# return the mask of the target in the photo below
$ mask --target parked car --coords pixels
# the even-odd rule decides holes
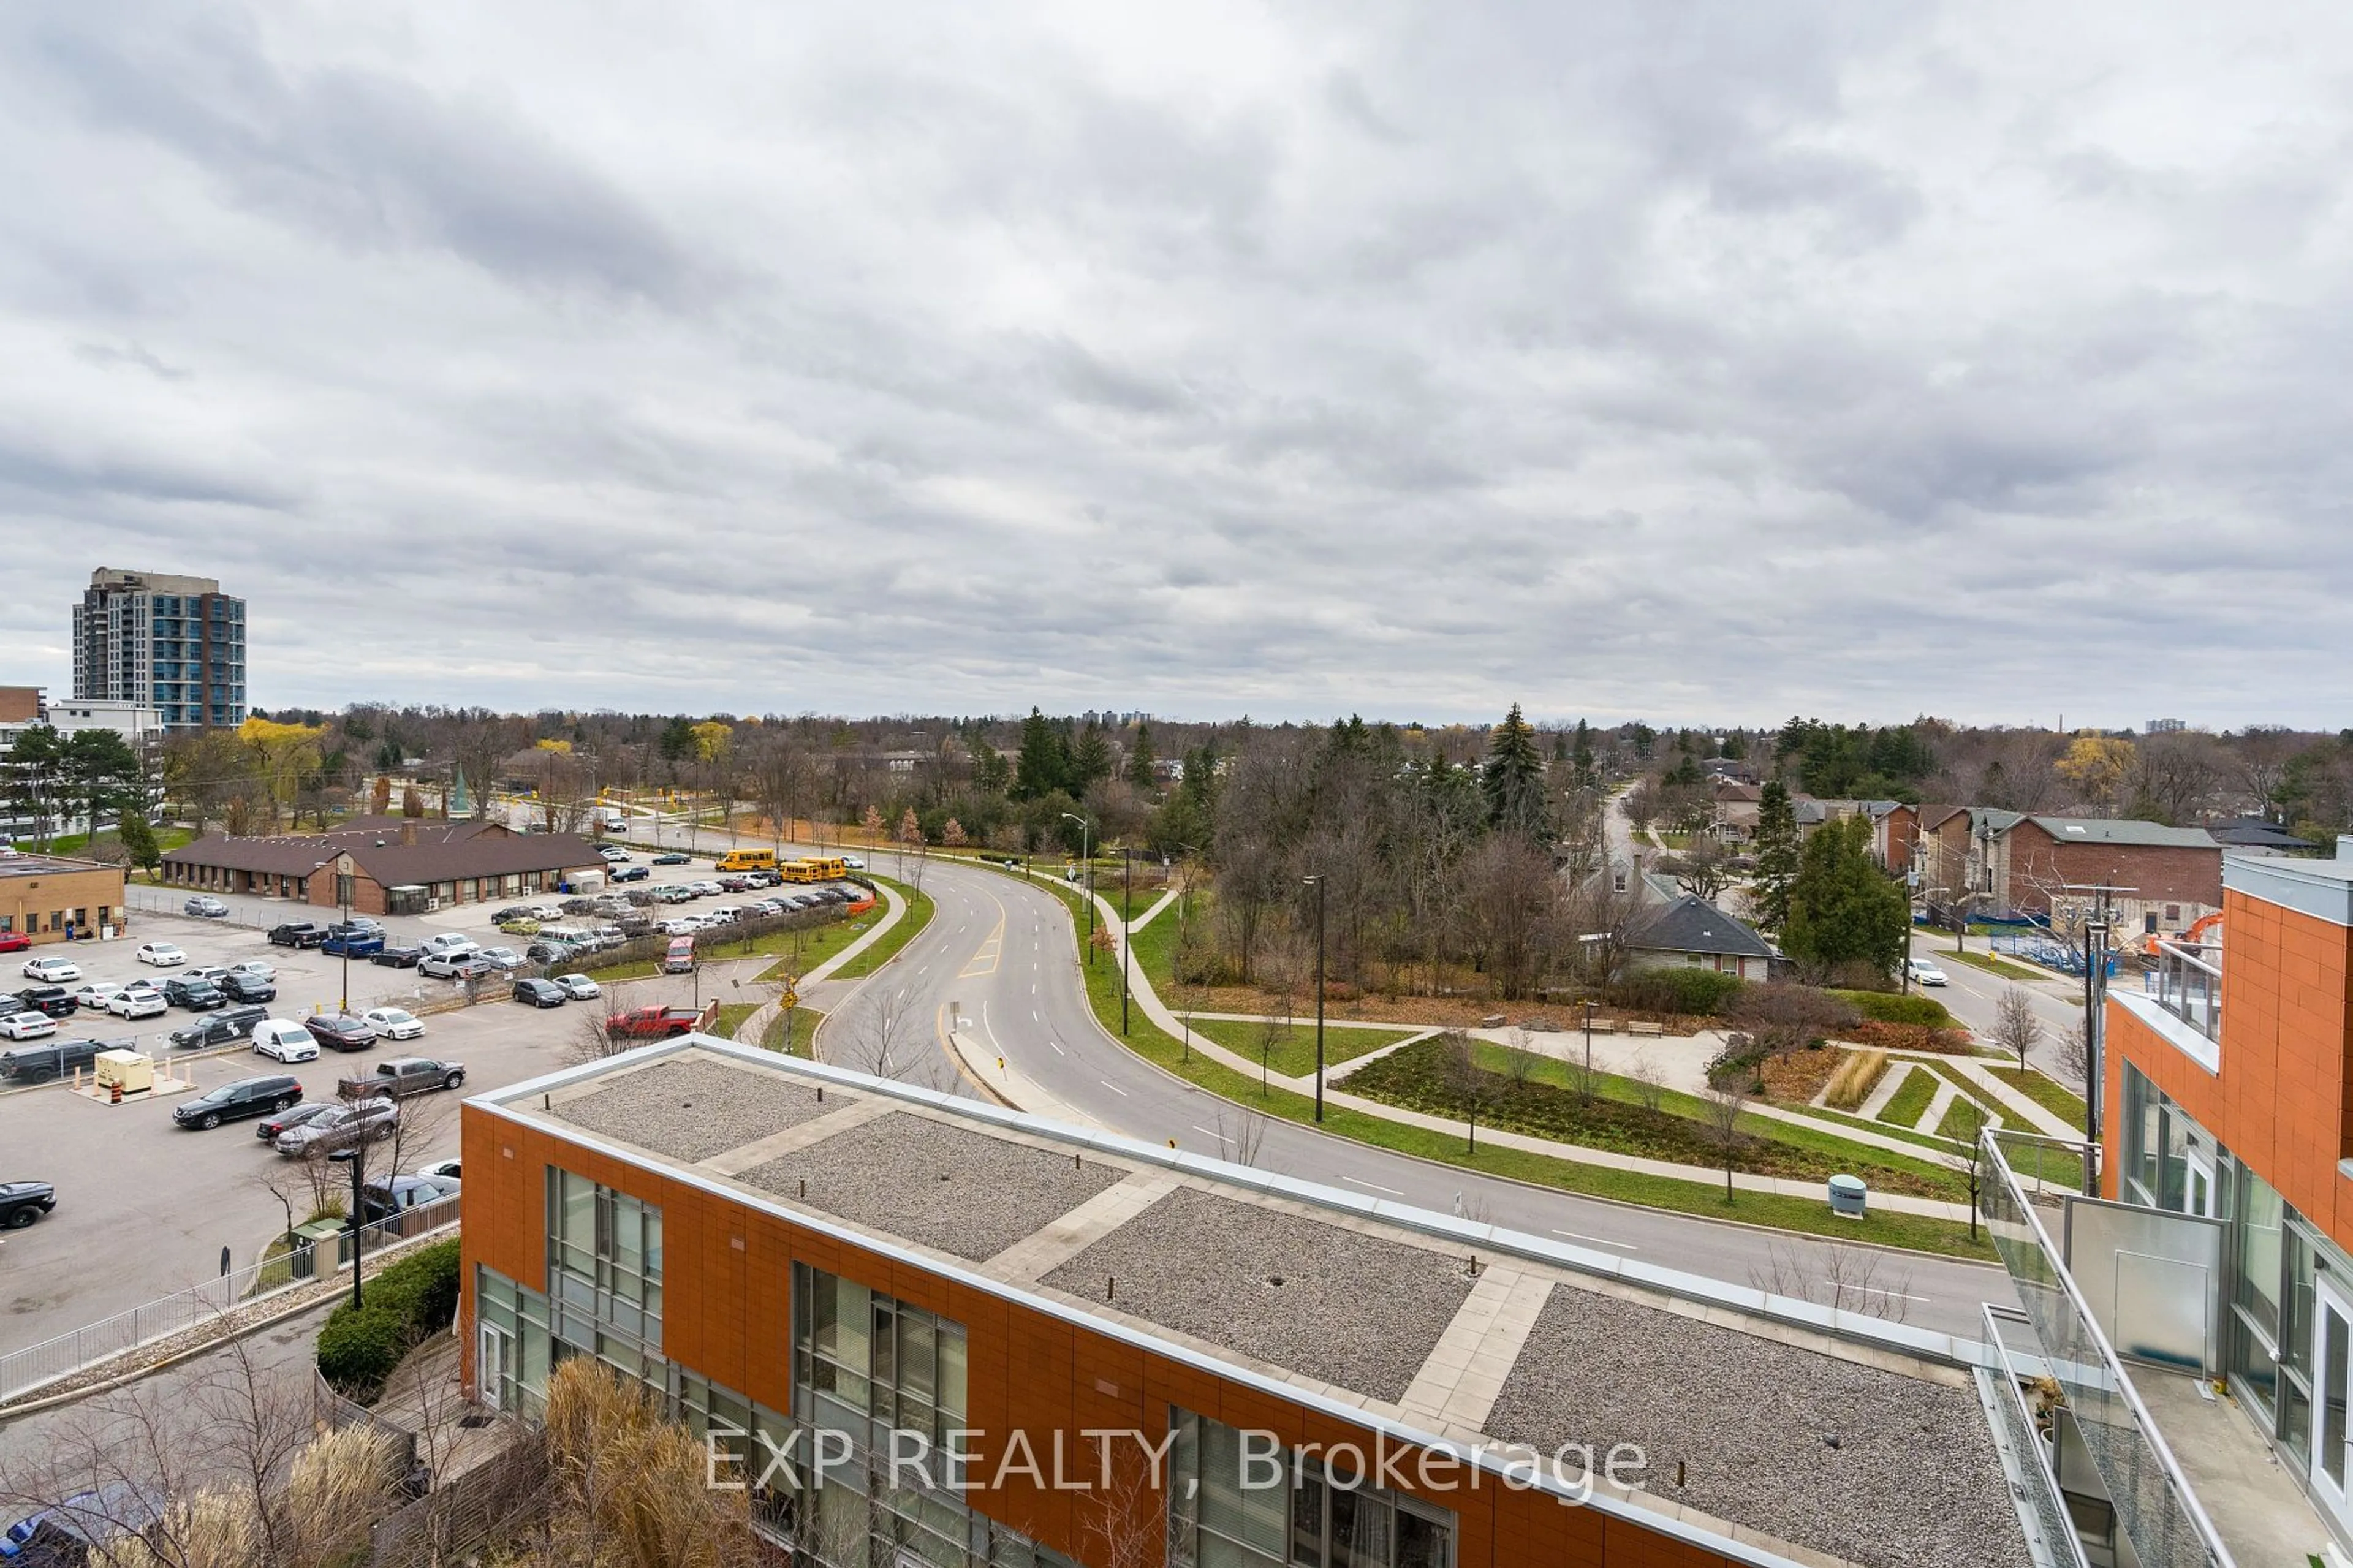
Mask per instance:
[[[46,956],[28,960],[21,968],[21,974],[45,984],[58,985],[83,979],[82,973],[78,964],[69,959],[54,956]]]
[[[294,921],[282,923],[271,928],[267,933],[267,940],[272,944],[300,949],[315,948],[326,940],[327,932],[323,926],[315,922]]]
[[[512,994],[514,1001],[543,1008],[561,1006],[567,999],[565,992],[551,981],[543,979],[524,978],[514,982]]]
[[[691,857],[685,853],[675,851],[667,851],[652,857],[652,864],[661,866],[680,865],[691,863]]]
[[[649,1005],[608,1016],[606,1032],[612,1038],[647,1039],[669,1037],[691,1032],[699,1024],[701,1016],[695,1009]]]
[[[528,963],[543,966],[571,960],[577,951],[570,944],[555,942],[541,941],[531,943],[524,951],[523,956]]]
[[[275,968],[267,962],[257,960],[239,961],[228,966],[232,973],[245,973],[265,981],[275,981]]]
[[[1925,986],[1944,986],[1949,984],[1947,973],[1930,960],[1917,957],[1905,960],[1905,967],[1910,978],[1914,984]]]
[[[568,998],[574,1000],[591,1000],[602,995],[598,984],[586,974],[575,973],[552,976],[552,983],[563,990]]]
[[[254,1026],[251,1035],[256,1053],[281,1062],[291,1063],[319,1059],[320,1049],[317,1040],[301,1023],[283,1019],[269,1019]]]
[[[287,1110],[301,1101],[302,1089],[299,1081],[290,1075],[265,1075],[226,1083],[192,1100],[184,1101],[174,1107],[173,1119],[179,1127],[213,1130],[225,1121]]]
[[[373,1178],[362,1189],[363,1220],[372,1222],[386,1219],[396,1214],[459,1195],[460,1184],[453,1177],[430,1177],[420,1175],[402,1175],[385,1180]]]
[[[606,845],[599,847],[598,853],[602,858],[613,865],[630,861],[633,858],[629,851],[614,845]]]
[[[283,1132],[336,1108],[334,1102],[303,1100],[283,1110],[271,1112],[262,1117],[256,1130],[257,1138],[264,1142],[272,1142]]]
[[[398,1127],[398,1109],[388,1100],[374,1099],[330,1107],[326,1111],[280,1133],[273,1142],[279,1153],[293,1157],[331,1152],[390,1136]]]
[[[385,1006],[369,1010],[362,1015],[362,1018],[383,1040],[398,1041],[422,1037],[426,1031],[426,1024],[413,1015],[398,1007]]]
[[[522,953],[512,948],[501,946],[481,949],[472,957],[503,970],[512,971],[522,967],[525,962]]]
[[[164,996],[172,1005],[195,1011],[205,1011],[227,1005],[227,998],[219,989],[209,983],[185,976],[174,976],[164,985]]]
[[[480,967],[471,952],[428,952],[420,961],[417,966],[420,974],[427,977],[456,978],[470,965]]]
[[[357,914],[344,921],[332,923],[326,928],[331,937],[348,931],[352,932],[383,934],[385,930],[382,924],[371,917]]]
[[[623,883],[645,881],[650,878],[650,869],[645,866],[632,865],[617,866],[610,873],[608,879],[614,883]]]
[[[330,956],[369,957],[382,951],[385,945],[385,939],[380,931],[346,930],[331,933],[320,945],[320,952]]]
[[[739,922],[743,917],[744,911],[740,906],[722,906],[710,911],[707,917],[708,923],[714,925],[731,924]]]
[[[0,931],[0,954],[28,950],[32,944],[28,933],[13,931]]]
[[[240,1003],[265,1003],[274,1000],[277,994],[276,987],[271,981],[237,971],[229,971],[217,984],[223,994],[233,1001]]]
[[[840,858],[844,866],[851,870],[865,870],[867,863],[860,856],[845,855]]]
[[[703,879],[689,883],[696,896],[720,896],[726,891],[716,879]]]
[[[467,1071],[464,1063],[420,1058],[399,1058],[378,1062],[371,1074],[340,1080],[338,1090],[345,1100],[381,1096],[396,1100],[438,1090],[454,1090],[461,1086]]]
[[[226,977],[232,972],[226,967],[217,965],[199,966],[193,965],[182,970],[185,975],[207,981],[218,987]],[[145,984],[153,983],[146,977],[142,977],[139,983]]]
[[[167,1037],[174,1048],[203,1048],[251,1038],[255,1026],[268,1020],[267,1009],[259,1006],[238,1006],[208,1013],[171,1031]]]
[[[98,1012],[106,1011],[111,998],[125,990],[126,986],[119,983],[94,981],[86,983],[71,992],[79,1009]]]
[[[79,1007],[73,996],[60,984],[38,984],[21,990],[16,995],[17,1009],[39,1012],[55,1019],[72,1016]]]
[[[354,1016],[341,1014],[331,1015],[318,1014],[302,1020],[304,1026],[322,1046],[342,1051],[362,1051],[371,1048],[375,1039],[375,1030],[362,1019]]]
[[[420,963],[426,952],[421,944],[406,944],[386,943],[370,956],[370,962],[376,965],[397,968],[415,968]]]
[[[91,1066],[100,1051],[133,1045],[128,1040],[64,1039],[38,1045],[24,1045],[0,1049],[0,1079],[17,1084],[47,1082]]]
[[[444,1178],[455,1182],[460,1179],[460,1160],[455,1157],[421,1164],[414,1173],[427,1178]]]
[[[163,1016],[168,1012],[169,1005],[159,989],[140,985],[125,987],[108,1001],[107,1010],[111,1016],[131,1021]]]
[[[183,908],[184,914],[194,917],[213,919],[225,918],[229,914],[229,908],[222,900],[207,895],[197,895],[185,900]]]
[[[730,874],[715,879],[720,889],[724,893],[748,893],[756,884],[748,875]]]
[[[0,1226],[12,1229],[25,1228],[53,1210],[57,1201],[53,1185],[44,1182],[16,1181],[0,1183]]]
[[[169,942],[149,942],[141,944],[137,949],[134,955],[138,962],[160,967],[177,967],[187,963],[187,954],[176,945]]]
[[[438,932],[426,939],[422,945],[427,956],[467,953],[477,951],[480,944],[459,932]]]
[[[24,1041],[54,1036],[58,1029],[58,1020],[41,1012],[22,1011],[0,1017],[0,1037],[14,1041]]]

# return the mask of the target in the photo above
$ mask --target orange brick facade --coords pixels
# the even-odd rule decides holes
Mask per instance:
[[[2348,1251],[2353,1247],[2353,1184],[2338,1173],[2337,1161],[2353,1156],[2353,1078],[2347,1070],[2353,1046],[2353,930],[2232,889],[2223,898],[2225,938],[2220,1074],[2211,1074],[2124,1009],[2112,1005],[2107,1013],[2106,1102],[2112,1110],[2104,1131],[2107,1195],[2118,1196],[2123,1062],[2126,1059],[2280,1193],[2283,1198]]]
[[[665,1355],[775,1411],[791,1413],[790,1284],[794,1262],[843,1276],[966,1327],[968,1422],[988,1435],[972,1445],[984,1470],[994,1470],[1005,1433],[1023,1431],[1045,1459],[1057,1432],[1069,1454],[1092,1465],[1096,1449],[1085,1428],[1133,1429],[1160,1438],[1172,1404],[1235,1426],[1275,1433],[1293,1447],[1351,1444],[1369,1453],[1373,1434],[1239,1383],[915,1268],[470,1106],[464,1112],[462,1156],[467,1172],[462,1246],[467,1288],[460,1329],[470,1343],[474,1266],[484,1265],[538,1291],[546,1289],[545,1172],[553,1164],[663,1209]],[[1457,1514],[1457,1562],[1463,1568],[1732,1568],[1725,1557],[1487,1476],[1479,1488],[1416,1494]],[[1005,1489],[973,1496],[981,1512],[1082,1563],[1094,1563],[1102,1549],[1087,1538],[1086,1493],[1040,1488],[1018,1474]],[[1157,1498],[1139,1535],[1158,1539]]]

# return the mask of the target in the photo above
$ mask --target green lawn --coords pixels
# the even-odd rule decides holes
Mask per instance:
[[[733,1039],[740,1026],[764,1004],[756,1003],[723,1003],[718,1007],[712,1032],[723,1037]]]
[[[1911,1123],[1899,1124],[1875,1121],[1820,1107],[1806,1106],[1785,1106],[1786,1110],[1815,1120],[1872,1131],[1881,1136],[1891,1137],[1918,1145],[1932,1154],[1950,1153],[1954,1151],[1950,1142],[1933,1134],[1916,1131]],[[1926,1102],[1924,1099],[1920,1107],[1925,1110]]]
[[[1942,1061],[1926,1064],[1935,1072],[1959,1089],[1962,1095],[1976,1102],[1983,1112],[2006,1123],[2013,1120],[1984,1089],[1950,1065]]]
[[[879,905],[876,910],[853,921],[840,921],[826,926],[776,932],[753,944],[752,953],[778,956],[779,960],[757,976],[763,982],[778,982],[805,973],[861,937],[882,916]],[[714,956],[729,957],[743,956],[731,946],[728,951],[714,952]]]
[[[1895,1127],[1908,1129],[1915,1128],[1935,1097],[1938,1087],[1937,1078],[1920,1064],[1912,1063],[1910,1071],[1878,1115],[1877,1121]]]
[[[1340,1107],[1328,1107],[1323,1131],[1401,1153],[1529,1184],[1707,1217],[1724,1217],[1803,1233],[1979,1259],[1994,1257],[1989,1241],[1971,1239],[1966,1224],[1876,1208],[1861,1221],[1833,1217],[1823,1201],[1743,1192],[1728,1198],[1719,1184],[1642,1174],[1482,1144],[1473,1153],[1454,1135],[1419,1129]],[[1250,1110],[1303,1124],[1313,1121],[1313,1099],[1278,1089],[1262,1093],[1256,1080],[1196,1054],[1187,1059],[1180,1041],[1159,1031],[1136,1013],[1124,1043],[1166,1070]],[[1083,971],[1089,1000],[1100,1023],[1118,1038],[1119,980],[1116,965],[1099,963]],[[1173,945],[1175,926],[1173,910],[1138,934],[1134,952],[1141,963],[1156,935]],[[1076,895],[1056,888],[1074,910]]]
[[[2050,978],[2051,972],[2010,962],[1989,953],[1973,950],[1941,952],[1929,956],[1952,959],[2002,978],[2014,981],[2029,981]]]
[[[1267,1025],[1219,1019],[1195,1020],[1193,1032],[1255,1062],[1265,1053],[1265,1067],[1273,1074],[1296,1078],[1312,1073],[1315,1063],[1315,1028],[1313,1016],[1287,1026],[1277,1025],[1271,1049]],[[1407,1037],[1414,1029],[1337,1026],[1327,1022],[1324,1032],[1326,1068]]]
[[[835,973],[833,978],[856,978],[870,974],[896,956],[901,950],[927,926],[934,912],[934,903],[931,897],[910,885],[869,873],[877,883],[886,883],[906,901],[907,909],[900,921],[860,954]]]
[[[1985,1069],[2042,1108],[2062,1118],[2079,1131],[2087,1127],[2087,1108],[2084,1100],[2050,1077],[2031,1068],[2023,1070],[2014,1067],[1996,1067],[1989,1064]]]
[[[85,856],[92,852],[92,837],[90,834],[78,833],[53,837],[48,845],[49,853],[70,856]],[[156,825],[153,829],[159,853],[167,853],[191,843],[195,836],[192,830],[184,826]],[[95,836],[95,850],[102,854],[110,854],[118,848],[118,836],[111,830],[102,830]],[[24,840],[16,842],[15,847],[30,853],[37,847],[34,840]]]
[[[771,1023],[760,1043],[764,1048],[806,1058],[811,1055],[811,1040],[826,1015],[822,1012],[804,1005],[778,1015]]]
[[[1957,1142],[1973,1142],[1986,1125],[1986,1113],[1979,1102],[1965,1096],[1956,1098],[1949,1105],[1937,1128],[1937,1135]]]

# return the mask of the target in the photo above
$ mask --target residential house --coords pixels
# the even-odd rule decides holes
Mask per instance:
[[[1769,978],[1779,955],[1755,930],[1706,900],[1667,886],[1665,901],[1659,901],[1661,878],[1642,879],[1652,897],[1630,925],[1626,957],[1630,968],[1699,966],[1759,983]]]
[[[1716,834],[1725,844],[1741,844],[1754,840],[1758,824],[1762,786],[1735,779],[1718,778],[1712,788]]]
[[[2230,853],[2261,855],[2306,855],[2318,848],[2318,844],[2298,837],[2284,827],[2262,816],[2242,816],[2207,824],[2206,830]]]
[[[2201,828],[2179,828],[2139,820],[2022,816],[1979,837],[1985,908],[1999,914],[2068,921],[2095,899],[2093,888],[2111,888],[2107,905],[2125,928],[2147,933],[2179,931],[2221,907],[2222,848]]]

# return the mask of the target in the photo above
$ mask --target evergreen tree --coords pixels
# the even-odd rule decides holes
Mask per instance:
[[[1549,839],[1549,823],[1544,786],[1545,765],[1532,729],[1524,719],[1520,706],[1514,702],[1502,723],[1491,732],[1488,754],[1479,778],[1486,804],[1490,826],[1520,833],[1540,843]]]
[[[1902,958],[1909,919],[1909,901],[1902,885],[1882,873],[1870,859],[1871,824],[1861,815],[1822,826],[1805,844],[1789,900],[1789,916],[1781,936],[1784,951],[1818,982],[1848,977],[1861,970],[1882,981],[1892,975]]]
[[[119,816],[117,826],[118,839],[129,861],[135,867],[152,871],[160,862],[161,853],[155,835],[146,818],[135,810],[125,810]]]
[[[991,795],[1002,795],[1008,790],[1011,775],[1009,765],[995,746],[982,739],[974,741],[972,747],[974,781],[979,790]]]
[[[1066,786],[1073,796],[1082,799],[1093,785],[1110,777],[1113,768],[1112,752],[1108,738],[1099,724],[1091,722],[1085,726],[1075,745],[1069,752],[1065,770]]]
[[[1055,726],[1034,706],[1031,714],[1023,721],[1020,744],[1009,795],[1017,801],[1029,801],[1065,789],[1067,756],[1064,742]]]
[[[1576,784],[1579,787],[1589,787],[1597,783],[1596,758],[1589,727],[1586,720],[1580,719],[1577,727],[1571,756]]]
[[[1778,931],[1787,928],[1791,893],[1799,865],[1799,840],[1789,793],[1786,785],[1777,779],[1768,781],[1762,788],[1755,841],[1756,867],[1750,902],[1758,922],[1764,929]]]
[[[658,753],[668,765],[671,781],[675,783],[681,766],[695,760],[699,749],[692,721],[685,716],[673,716],[666,721],[658,743]]]
[[[1157,788],[1156,759],[1154,752],[1149,724],[1139,720],[1134,739],[1127,759],[1126,780],[1137,792],[1149,793]]]

